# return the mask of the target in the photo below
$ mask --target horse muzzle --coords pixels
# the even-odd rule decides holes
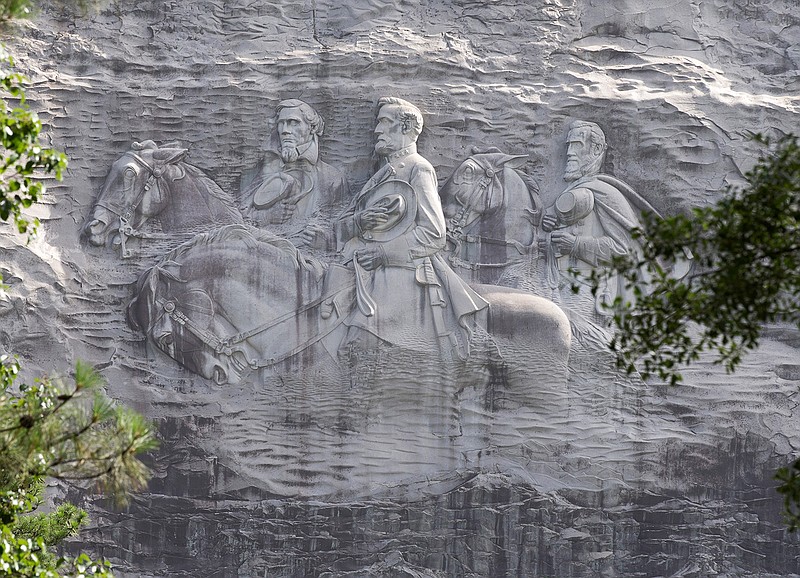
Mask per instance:
[[[81,236],[91,245],[100,247],[108,245],[109,235],[114,228],[111,223],[111,219],[107,220],[102,219],[95,216],[85,224],[81,231]]]

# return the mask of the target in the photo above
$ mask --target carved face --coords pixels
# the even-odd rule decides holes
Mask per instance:
[[[595,161],[597,157],[592,149],[591,140],[591,132],[589,128],[581,127],[570,131],[567,140],[567,155],[564,179],[569,182],[579,179],[587,173],[586,169]]]
[[[375,150],[379,155],[385,156],[402,149],[413,143],[414,139],[413,133],[410,127],[404,126],[400,119],[401,107],[398,105],[384,105],[379,111],[375,128],[374,133],[376,137]]]
[[[284,108],[280,110],[277,121],[277,130],[282,148],[290,147],[295,148],[304,144],[310,141],[312,137],[312,132],[311,127],[305,119],[299,108]]]

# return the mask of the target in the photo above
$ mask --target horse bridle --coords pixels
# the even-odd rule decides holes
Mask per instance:
[[[143,168],[150,172],[142,189],[133,202],[129,203],[120,210],[98,200],[97,205],[107,210],[116,216],[119,220],[118,232],[120,241],[121,258],[131,257],[132,252],[126,248],[126,238],[159,238],[166,237],[165,235],[147,234],[129,224],[131,219],[147,193],[165,174],[162,166],[152,166],[140,156],[129,150],[127,154]]]
[[[473,156],[471,160],[483,171],[477,186],[479,190],[469,195],[468,200],[462,207],[456,216],[451,217],[447,234],[454,246],[447,259],[454,265],[463,269],[476,270],[483,268],[501,268],[518,262],[511,260],[500,263],[479,263],[466,261],[457,256],[464,242],[473,243],[484,243],[516,248],[520,255],[531,253],[531,247],[528,247],[517,241],[485,237],[474,235],[464,235],[463,228],[467,225],[467,220],[474,204],[473,200],[480,198],[485,195],[492,181],[498,173],[490,166],[486,166]]]
[[[490,166],[483,166],[477,159],[471,159],[476,163],[479,168],[483,169],[483,173],[479,181],[477,186],[479,190],[477,194],[474,192],[468,197],[468,201],[463,205],[457,216],[453,216],[449,221],[449,234],[459,246],[464,237],[463,230],[473,206],[472,199],[479,198],[485,194],[496,174],[495,170]]]

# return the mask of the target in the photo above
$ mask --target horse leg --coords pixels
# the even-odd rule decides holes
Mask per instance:
[[[490,378],[486,394],[491,415],[489,434],[491,445],[497,450],[487,458],[493,463],[499,461],[507,468],[509,460],[529,476],[538,469],[530,465],[532,461],[543,465],[552,461],[555,447],[560,443],[560,424],[569,412],[570,398],[567,383],[571,333],[569,321],[563,311],[549,300],[514,289],[496,286],[476,285],[475,289],[490,303],[489,331],[498,349],[498,358],[489,362]]]

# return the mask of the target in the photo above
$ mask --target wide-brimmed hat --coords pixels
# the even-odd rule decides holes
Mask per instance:
[[[356,207],[357,213],[370,208],[379,208],[386,209],[389,217],[387,222],[363,232],[361,236],[367,240],[373,240],[381,242],[391,240],[408,231],[415,221],[417,208],[416,194],[413,188],[409,183],[399,180],[387,180],[377,185],[370,191],[363,195]]]

